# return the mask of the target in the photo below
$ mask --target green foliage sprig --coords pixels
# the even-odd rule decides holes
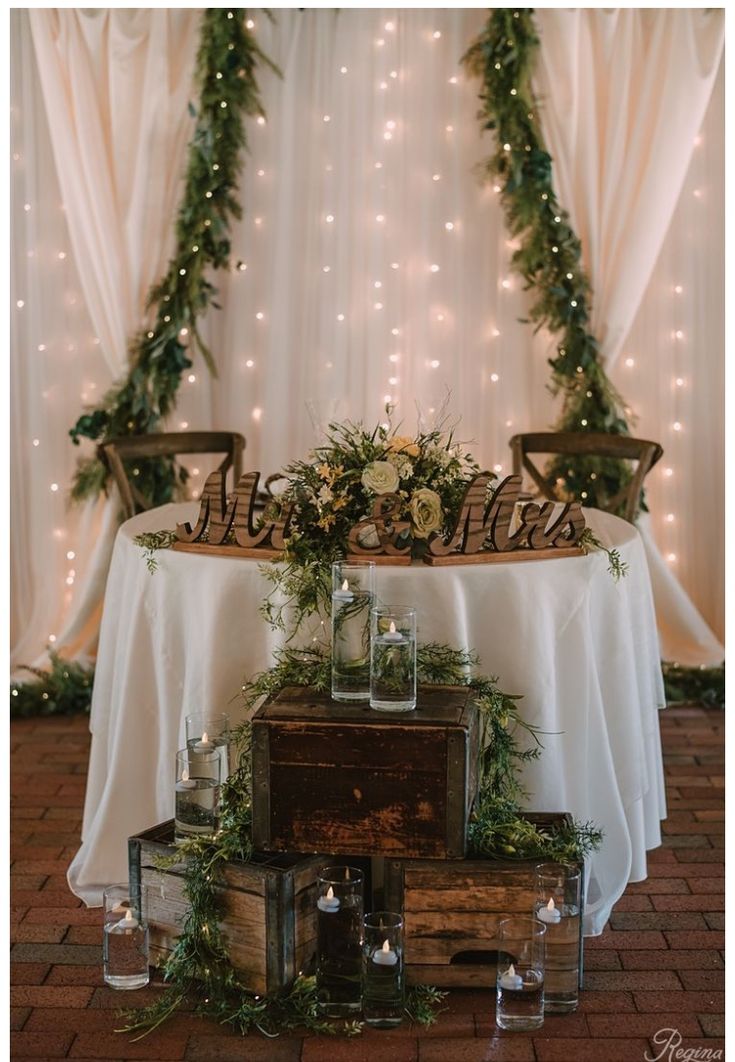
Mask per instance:
[[[56,715],[68,715],[89,712],[94,675],[94,668],[61,658],[55,651],[49,651],[51,669],[47,670],[26,666],[21,669],[36,675],[37,681],[26,683],[12,683],[10,691],[10,717],[26,717]]]
[[[604,552],[608,558],[608,570],[616,583],[627,575],[629,568],[628,563],[622,560],[619,550],[615,548],[609,548],[604,545],[589,527],[586,527],[578,540],[578,544],[585,554],[595,551]]]
[[[256,67],[261,61],[274,68],[246,26],[244,9],[215,8],[204,11],[196,68],[199,95],[198,108],[189,107],[196,120],[188,151],[184,190],[176,221],[176,248],[163,277],[150,291],[147,304],[155,320],[131,341],[130,368],[125,378],[110,389],[99,405],[84,412],[69,433],[76,445],[83,436],[98,443],[117,436],[138,435],[159,430],[162,420],[173,410],[182,373],[191,366],[192,345],[200,351],[211,373],[216,376],[214,361],[198,329],[198,319],[212,306],[217,307],[216,290],[208,278],[208,270],[226,267],[231,257],[230,224],[242,214],[237,195],[242,151],[247,145],[244,118],[263,114],[256,77]],[[153,506],[172,501],[177,486],[185,482],[186,473],[169,458],[137,459],[132,470],[137,491]],[[71,496],[77,500],[98,495],[108,484],[108,471],[95,455],[79,461]]]
[[[557,431],[628,433],[625,404],[605,373],[597,341],[588,328],[592,292],[582,264],[581,246],[566,211],[559,204],[553,187],[551,158],[543,142],[531,80],[538,41],[532,9],[495,8],[484,29],[463,58],[468,71],[482,79],[480,117],[484,129],[495,131],[496,149],[483,165],[487,176],[499,185],[508,230],[520,243],[510,263],[532,293],[529,321],[560,336],[556,354],[550,361],[553,393],[563,393],[563,405]],[[605,510],[632,478],[628,462],[584,456],[555,458],[546,469],[560,500],[579,499]]]
[[[667,704],[678,703],[689,703],[702,704],[708,707],[725,708],[725,665],[710,667],[687,667],[674,662],[664,662],[662,666]]]

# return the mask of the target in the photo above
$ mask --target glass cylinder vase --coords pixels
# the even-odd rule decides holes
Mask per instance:
[[[187,715],[185,719],[186,735],[186,747],[195,753],[216,751],[220,754],[221,762],[220,782],[225,783],[232,769],[231,758],[229,717],[226,713],[208,712],[198,712]]]
[[[347,866],[330,866],[322,870],[318,877],[317,922],[317,955],[316,976],[317,998],[327,1016],[338,1017],[350,1016],[360,1011],[362,1004],[362,957],[364,890],[364,877],[361,870]]]
[[[416,609],[409,607],[376,606],[371,612],[370,699],[370,708],[387,712],[407,712],[416,708]]]
[[[339,561],[332,564],[332,699],[339,702],[368,702],[370,695],[370,610],[374,602],[375,561]]]
[[[581,919],[581,869],[577,866],[554,863],[536,865],[536,899],[534,908],[536,916],[546,927],[546,948],[544,1006],[545,1011],[553,1013],[563,1013],[577,1010],[578,1000]]]
[[[146,986],[149,981],[149,948],[147,914],[147,886],[140,883],[134,884],[122,883],[109,886],[103,891],[103,974],[105,983],[113,988],[129,990]]]
[[[218,749],[200,751],[195,748],[187,748],[176,752],[175,810],[175,837],[177,841],[193,837],[213,836],[218,832],[220,811],[220,785],[222,760]]]
[[[499,1028],[518,1031],[538,1029],[543,1025],[544,1013],[545,925],[532,916],[517,916],[501,920],[498,929],[498,945],[496,1015],[496,1023]]]
[[[363,1015],[366,1023],[377,1028],[392,1028],[402,1023],[404,1004],[403,920],[399,914],[388,912],[375,912],[365,916],[364,923],[363,968]]]

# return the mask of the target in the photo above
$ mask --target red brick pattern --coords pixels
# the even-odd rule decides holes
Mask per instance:
[[[120,1007],[151,1001],[161,990],[159,983],[132,994],[113,992],[101,982],[101,912],[86,910],[67,888],[65,872],[79,842],[89,741],[86,719],[16,721],[11,724],[11,1047],[13,1059],[127,1059],[272,1062],[359,1062],[388,1056],[391,1062],[556,1062],[640,1062],[661,1052],[651,1041],[659,1029],[678,1029],[681,1051],[710,1048],[710,1058],[724,1057],[724,715],[718,711],[693,706],[667,709],[661,716],[669,812],[662,847],[649,854],[649,878],[627,888],[602,936],[587,941],[585,987],[577,1014],[547,1018],[538,1034],[508,1034],[495,1028],[493,992],[454,991],[437,1025],[425,1032],[406,1025],[391,1033],[368,1030],[354,1042],[299,1035],[270,1041],[256,1034],[244,1041],[224,1028],[183,1013],[137,1044],[115,1031]]]

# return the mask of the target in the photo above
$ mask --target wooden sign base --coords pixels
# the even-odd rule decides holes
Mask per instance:
[[[283,559],[283,552],[267,548],[248,548],[235,545],[211,545],[206,542],[194,542],[188,543],[177,541],[171,548],[176,551],[193,553],[202,555],[215,556],[236,557],[246,559],[254,559],[262,561],[278,561]]]
[[[411,554],[403,555],[374,554],[366,553],[358,554],[348,553],[345,561],[354,563],[359,562],[372,561],[378,566],[410,566],[412,562]]]
[[[471,554],[455,553],[442,556],[425,555],[423,559],[425,564],[433,566],[447,566],[502,563],[583,556],[584,552],[581,548],[574,546],[569,547],[554,547],[538,549],[520,548],[509,551],[502,551],[486,550]]]

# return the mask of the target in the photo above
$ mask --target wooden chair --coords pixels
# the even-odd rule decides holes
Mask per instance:
[[[587,456],[637,461],[637,466],[629,484],[609,501],[605,508],[611,511],[621,511],[626,520],[633,522],[638,511],[644,478],[664,453],[662,447],[656,442],[606,433],[564,432],[536,432],[513,435],[509,444],[512,449],[514,474],[521,474],[525,470],[530,476],[543,496],[551,500],[557,500],[550,483],[528,457],[530,454]]]
[[[137,436],[124,436],[111,439],[98,447],[98,455],[110,470],[119,490],[127,519],[150,507],[126,473],[125,463],[144,458],[171,457],[181,454],[204,453],[225,453],[225,458],[217,468],[225,473],[232,467],[235,485],[242,474],[242,454],[245,447],[245,437],[237,432],[211,431],[207,432],[189,432],[155,433]]]

